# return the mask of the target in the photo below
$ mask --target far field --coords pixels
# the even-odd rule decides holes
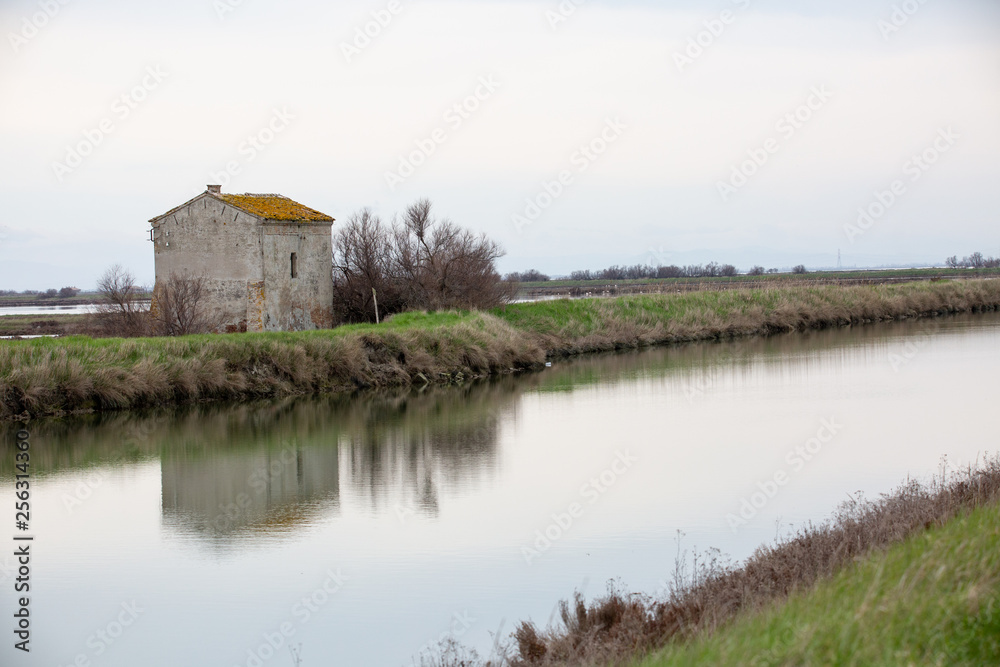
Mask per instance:
[[[576,296],[591,294],[598,296],[606,292],[617,294],[642,292],[691,291],[722,289],[821,284],[890,284],[914,281],[931,281],[941,279],[964,279],[1000,277],[1000,269],[964,269],[932,268],[922,269],[840,271],[824,271],[801,274],[784,273],[753,276],[744,274],[733,276],[622,280],[557,280],[521,283],[521,296],[541,296],[561,294]]]
[[[40,294],[28,294],[0,295],[0,308],[11,307],[54,307],[77,306],[95,303],[100,296],[95,292],[82,292],[72,297],[46,297]]]
[[[74,328],[83,324],[88,316],[81,314],[65,314],[55,313],[43,315],[10,315],[0,316],[0,336],[64,335],[71,333]]]

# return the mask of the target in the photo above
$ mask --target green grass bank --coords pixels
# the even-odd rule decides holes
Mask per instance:
[[[233,400],[458,381],[535,368],[551,357],[652,345],[779,333],[1000,308],[1000,279],[873,286],[823,286],[705,292],[517,304],[490,312],[411,313],[397,316],[382,325],[345,326],[327,332],[213,335],[151,339],[96,339],[77,337],[0,342],[0,419],[44,417],[79,411],[117,410],[202,400]]]
[[[685,645],[674,646],[640,664],[644,667],[728,666],[831,665],[885,666],[918,665],[982,666],[1000,664],[1000,505],[994,504],[967,512],[936,529],[923,532],[883,553],[872,555],[811,590],[797,593],[776,608],[752,614],[715,633]]]

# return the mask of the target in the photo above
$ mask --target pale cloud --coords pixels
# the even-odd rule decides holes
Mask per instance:
[[[110,0],[67,3],[45,28],[17,52],[0,50],[0,172],[7,225],[44,229],[50,251],[35,269],[56,281],[84,283],[103,265],[72,281],[66,271],[120,257],[148,278],[153,259],[144,241],[145,221],[194,195],[232,159],[242,166],[227,190],[281,191],[340,218],[367,204],[388,215],[418,196],[432,195],[443,213],[498,237],[511,251],[505,266],[556,271],[641,258],[651,246],[748,265],[762,248],[834,258],[847,217],[944,126],[953,125],[966,139],[862,242],[857,256],[900,262],[1000,248],[993,216],[1000,149],[1000,25],[996,8],[986,2],[928,3],[887,41],[877,27],[894,3],[830,3],[829,11],[804,13],[793,3],[730,3],[738,17],[681,73],[673,58],[727,3],[706,11],[701,3],[585,3],[554,31],[545,17],[553,2],[455,2],[400,0],[401,11],[348,63],[342,49],[388,2],[336,5],[245,0],[220,19],[210,0],[184,0],[167,7],[143,8]],[[630,128],[525,234],[517,234],[510,219],[610,118],[622,118]],[[814,86],[827,86],[833,97],[791,136],[729,203],[720,201],[716,184],[770,136],[783,116],[801,106]],[[384,177],[415,144],[446,123],[447,111],[472,93],[481,77],[494,77],[501,84],[394,193]],[[52,166],[110,116],[114,128],[61,183]],[[169,75],[124,118],[115,104],[142,82],[151,66]],[[248,159],[244,143],[267,127],[276,108],[293,115],[286,129]],[[0,25],[6,35],[36,5],[17,1],[0,9]],[[49,284],[50,280],[11,273],[5,260],[0,282],[21,288]],[[10,243],[0,244],[0,261],[9,259]]]

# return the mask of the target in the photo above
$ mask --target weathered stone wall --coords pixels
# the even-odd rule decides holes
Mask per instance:
[[[228,327],[240,328],[247,320],[248,283],[263,280],[260,225],[256,218],[226,205],[213,197],[203,196],[156,223],[154,227],[154,239],[157,283],[165,281],[172,275],[195,277],[204,276],[209,295],[206,301],[212,327],[223,332]]]
[[[270,331],[329,329],[333,324],[332,304],[333,300],[331,226],[327,224],[307,223],[281,223],[270,221],[263,226],[264,279],[267,293],[263,329]],[[291,257],[294,252],[297,258],[297,277],[292,277]]]
[[[251,332],[261,332],[265,330],[264,323],[266,304],[265,285],[264,281],[248,283],[247,288],[247,330]]]

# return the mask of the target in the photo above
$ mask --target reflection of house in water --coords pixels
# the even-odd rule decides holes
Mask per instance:
[[[345,506],[369,508],[377,513],[406,509],[429,516],[437,515],[439,496],[469,492],[487,483],[497,471],[497,445],[503,414],[518,395],[509,384],[486,384],[463,391],[453,389],[405,395],[305,400],[251,407],[244,406],[193,413],[170,424],[175,431],[161,454],[163,523],[182,533],[221,538],[263,533],[285,533],[340,513],[343,496]]]
[[[166,522],[181,530],[221,535],[239,532],[286,532],[336,511],[339,501],[339,451],[336,445],[301,447],[289,444],[280,448],[256,448],[215,452],[207,456],[166,458],[162,462],[162,504]]]

